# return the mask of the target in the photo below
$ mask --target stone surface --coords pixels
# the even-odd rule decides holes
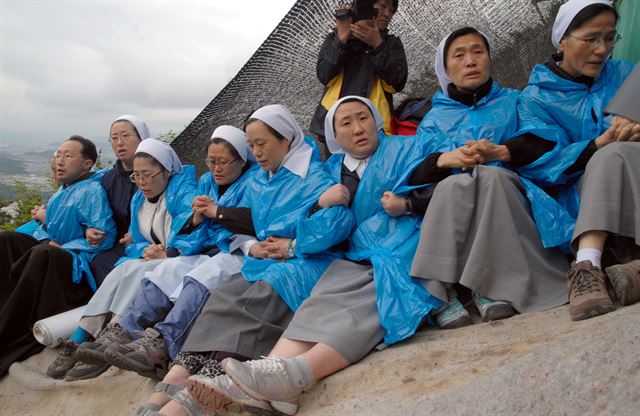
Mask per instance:
[[[496,415],[549,415],[640,415],[640,304],[622,308],[607,315],[580,322],[570,322],[566,306],[547,312],[522,315],[501,322],[479,323],[470,327],[447,331],[430,329],[421,332],[409,341],[369,355],[365,360],[319,383],[303,396],[299,415]],[[41,375],[56,355],[49,350],[11,368],[11,374],[0,381],[0,415],[131,415],[151,392],[153,382],[133,374],[112,369],[97,379],[73,383],[50,380]]]

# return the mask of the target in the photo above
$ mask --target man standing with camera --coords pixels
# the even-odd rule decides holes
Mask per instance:
[[[406,83],[408,71],[405,53],[401,40],[397,37],[388,33],[388,26],[398,6],[398,0],[354,0],[352,4],[341,3],[335,12],[336,20],[336,27],[325,39],[318,56],[317,69],[317,77],[326,87],[311,123],[310,129],[324,144],[324,119],[328,110],[339,98],[349,95],[357,95],[371,99],[385,119],[384,131],[391,134],[390,121],[393,108],[392,94],[401,91]]]

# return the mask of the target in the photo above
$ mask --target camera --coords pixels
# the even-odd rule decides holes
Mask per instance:
[[[347,20],[351,19],[354,23],[360,20],[374,20],[377,16],[377,10],[373,7],[375,0],[354,0],[350,9],[340,9],[335,11],[334,15],[337,20]]]

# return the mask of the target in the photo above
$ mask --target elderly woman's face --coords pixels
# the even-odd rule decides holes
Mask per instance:
[[[378,147],[379,141],[375,120],[368,106],[358,100],[341,104],[336,110],[334,117],[334,128],[337,143],[345,150],[345,152],[358,159],[364,159],[372,155]]]
[[[451,43],[447,52],[446,61],[446,70],[453,83],[458,89],[466,91],[474,91],[488,81],[490,74],[490,59],[489,52],[481,35],[475,33],[471,33],[457,38]]]
[[[147,199],[156,197],[162,193],[166,189],[170,177],[169,173],[151,158],[147,157],[138,156],[134,158],[133,165],[133,172],[132,177],[140,190]]]
[[[291,144],[288,140],[280,139],[271,133],[265,123],[261,121],[252,121],[246,128],[246,133],[249,146],[257,161],[265,171],[276,172],[280,167],[284,158],[288,152]]]
[[[611,11],[607,11],[599,14],[571,32],[565,35],[560,42],[559,48],[563,55],[563,59],[559,66],[569,73],[574,76],[582,75],[596,78],[600,73],[606,61],[613,49],[614,45],[616,21],[615,14]],[[592,46],[597,43],[597,48]]]

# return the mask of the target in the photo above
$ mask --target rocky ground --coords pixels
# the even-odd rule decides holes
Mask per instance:
[[[521,315],[502,322],[479,323],[470,327],[447,331],[430,329],[419,333],[408,342],[373,353],[360,363],[321,382],[303,396],[299,415],[567,415],[640,415],[640,303],[600,317],[581,322],[570,322],[567,306],[543,313]],[[0,382],[0,415],[132,415],[135,409],[150,393],[154,382],[113,368],[97,379],[74,383],[49,380],[41,375],[56,354],[48,350],[22,363],[14,364],[9,375]]]

